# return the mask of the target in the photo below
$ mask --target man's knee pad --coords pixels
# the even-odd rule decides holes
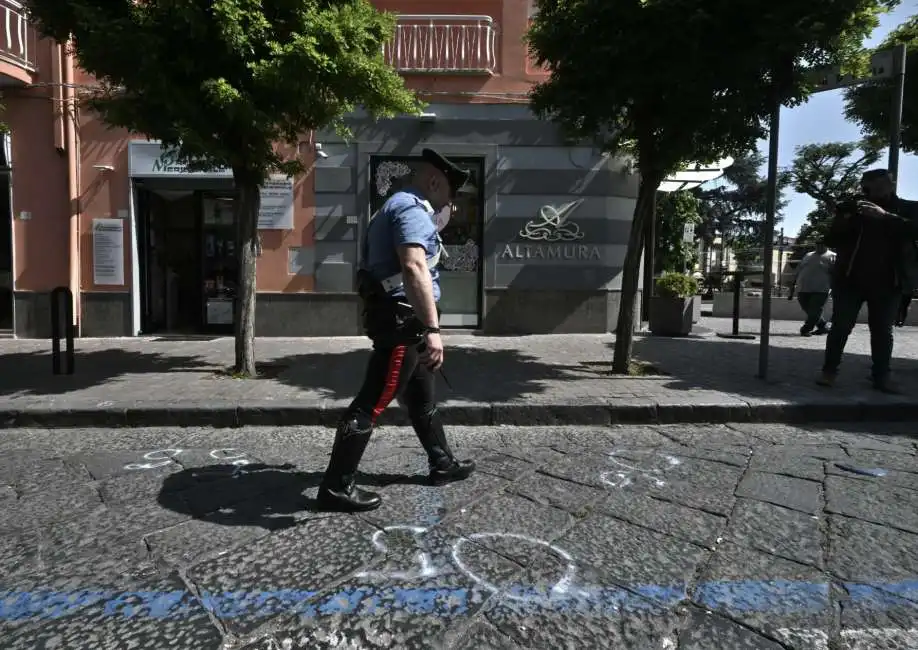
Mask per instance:
[[[341,424],[342,433],[345,437],[353,435],[366,435],[373,431],[373,418],[368,414],[360,410],[348,412],[344,417]]]

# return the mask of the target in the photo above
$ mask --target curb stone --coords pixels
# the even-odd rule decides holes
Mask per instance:
[[[582,425],[587,426],[738,422],[787,423],[861,421],[918,421],[918,402],[906,399],[882,401],[831,400],[794,403],[773,402],[749,403],[736,400],[719,403],[694,404],[687,402],[668,403],[637,399],[600,401],[589,403],[462,403],[441,405],[440,410],[446,424],[469,426],[517,425],[522,426]],[[301,403],[282,404],[274,403],[210,405],[196,404],[129,404],[121,405],[108,403],[100,406],[46,406],[0,407],[0,428],[62,428],[200,426],[223,427],[259,426],[335,426],[344,406]],[[380,425],[409,425],[407,414],[401,409],[388,409],[380,418]]]

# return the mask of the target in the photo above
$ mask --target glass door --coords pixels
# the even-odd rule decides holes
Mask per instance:
[[[439,305],[441,312],[440,325],[445,328],[479,328],[481,321],[482,298],[481,294],[482,278],[481,252],[483,248],[484,198],[483,186],[484,162],[482,158],[450,157],[451,161],[471,172],[470,180],[459,192],[450,212],[446,225],[440,232],[446,254],[441,258],[439,267],[441,288],[441,299]],[[420,156],[373,156],[370,161],[371,185],[370,215],[374,214],[383,204],[387,198],[404,187],[420,160]]]
[[[239,265],[236,247],[236,225],[233,197],[204,195],[202,203],[203,218],[202,223],[203,258],[202,278],[203,282],[203,313],[204,330],[215,332],[231,332],[233,329]]]

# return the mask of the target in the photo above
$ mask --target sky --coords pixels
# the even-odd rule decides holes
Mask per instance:
[[[840,141],[852,141],[860,139],[861,135],[858,126],[844,119],[843,89],[814,94],[807,103],[792,109],[782,108],[780,120],[779,168],[791,165],[796,147],[807,144]],[[815,207],[815,202],[807,196],[794,193],[789,190],[784,194],[790,201],[784,212],[784,220],[779,226],[784,228],[786,237],[795,237],[809,212]],[[864,44],[869,47],[876,46],[890,31],[913,15],[918,14],[918,0],[904,0],[897,9],[881,17],[879,26]],[[918,156],[902,153],[900,157],[900,165],[898,193],[905,198],[918,199]],[[759,143],[759,149],[767,156],[768,142],[764,140]]]

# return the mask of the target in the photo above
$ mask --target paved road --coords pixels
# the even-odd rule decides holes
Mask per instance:
[[[7,430],[0,435],[0,648],[105,650],[113,648],[258,650],[302,648],[593,648],[684,650],[820,648],[869,650],[918,647],[918,441],[914,426],[861,423],[849,426],[715,425],[614,428],[455,428],[456,446],[480,461],[482,471],[466,482],[437,489],[422,485],[423,460],[409,430],[382,428],[365,458],[363,482],[380,485],[386,501],[380,510],[360,517],[314,513],[309,509],[333,432],[326,429],[211,429]]]

